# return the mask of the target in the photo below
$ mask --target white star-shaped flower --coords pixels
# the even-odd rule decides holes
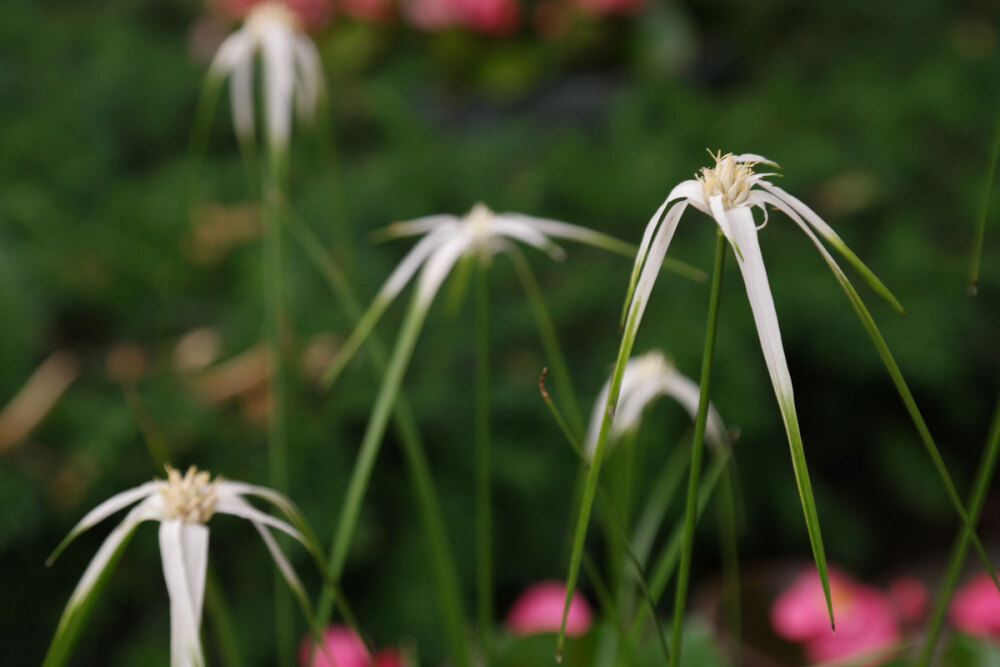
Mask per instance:
[[[495,213],[479,202],[465,216],[435,215],[390,225],[386,231],[390,237],[423,236],[390,274],[352,334],[344,343],[324,376],[326,384],[332,383],[343,367],[353,356],[389,305],[419,271],[413,306],[416,312],[426,313],[441,285],[460,258],[477,255],[488,258],[500,252],[511,254],[519,252],[514,240],[543,251],[560,262],[565,256],[565,251],[553,241],[552,237],[576,241],[619,252],[628,245],[612,237],[577,225],[515,213]]]
[[[249,520],[259,533],[282,575],[309,616],[308,598],[300,581],[268,529],[273,528],[289,535],[317,554],[315,541],[304,536],[305,525],[293,504],[284,496],[268,488],[218,478],[211,480],[209,473],[192,467],[184,475],[167,465],[167,479],[151,481],[113,496],[86,514],[48,559],[49,566],[68,544],[82,533],[117,512],[134,505],[103,543],[81,577],[63,613],[49,651],[50,656],[67,652],[96,585],[141,522],[160,521],[159,536],[162,565],[170,603],[171,635],[171,666],[176,667],[203,665],[204,660],[199,636],[208,560],[208,522],[214,514],[229,514]],[[301,529],[261,511],[247,501],[244,496],[258,497],[273,504]]]
[[[297,15],[284,2],[261,2],[253,7],[241,28],[225,39],[218,50],[209,70],[210,80],[220,80],[228,75],[230,79],[230,91],[234,125],[240,140],[253,142],[255,134],[253,78],[257,51],[261,53],[263,65],[264,108],[266,117],[267,139],[272,149],[283,152],[290,140],[294,104],[304,119],[311,120],[325,92],[321,61],[315,45],[304,31]]]
[[[700,395],[698,384],[676,370],[673,364],[660,351],[653,351],[631,358],[625,367],[617,406],[609,435],[610,441],[615,441],[638,428],[643,413],[648,405],[661,396],[669,396],[678,402],[694,419],[697,413]],[[601,425],[605,412],[612,379],[610,377],[603,386],[595,402],[588,427],[585,450],[588,457],[592,458],[595,450]],[[710,405],[706,425],[706,440],[719,448],[729,445],[729,436],[722,420],[714,406]]]

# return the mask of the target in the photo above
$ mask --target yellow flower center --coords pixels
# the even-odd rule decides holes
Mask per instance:
[[[299,17],[283,2],[263,2],[255,5],[246,18],[246,25],[252,30],[259,30],[265,27],[276,23],[281,24],[294,31],[298,31],[301,27]]]
[[[696,175],[696,179],[702,184],[706,199],[716,196],[721,196],[724,208],[728,209],[742,204],[747,198],[751,189],[754,163],[747,163],[737,162],[731,154],[722,155],[720,151],[712,155],[716,163],[714,168],[701,168],[701,175]]]
[[[217,498],[216,489],[222,478],[217,478],[213,481],[208,471],[200,471],[192,465],[183,476],[177,469],[167,465],[166,469],[168,476],[160,491],[164,504],[164,514],[167,519],[179,519],[185,523],[196,524],[205,524],[212,516]]]

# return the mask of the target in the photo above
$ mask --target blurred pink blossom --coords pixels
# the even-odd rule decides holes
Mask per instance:
[[[299,655],[301,667],[371,667],[371,656],[359,636],[346,626],[338,625],[332,625],[327,627],[322,636],[323,645],[313,648],[311,637],[307,636],[300,645]],[[309,657],[312,652],[314,661],[309,665]]]
[[[338,0],[337,5],[338,9],[345,15],[361,20],[378,22],[387,20],[393,16],[393,4],[392,0]]]
[[[268,2],[273,2],[286,5],[293,12],[297,15],[306,29],[318,29],[324,26],[329,20],[333,12],[333,0],[209,0],[211,7],[215,10],[228,18],[240,20],[244,18],[254,6]]]
[[[373,659],[374,667],[404,667],[406,663],[401,652],[394,649],[384,649],[376,652]]]
[[[968,581],[955,595],[950,606],[949,615],[952,622],[960,631],[973,635],[1000,638],[1000,595],[987,573],[980,573]]]
[[[891,647],[900,640],[899,624],[890,598],[878,590],[858,583],[839,572],[830,569],[830,586],[836,624],[836,635],[831,630],[820,580],[817,573],[811,569],[798,577],[793,584],[778,597],[771,609],[771,622],[776,633],[787,640],[802,642],[807,658],[813,662],[859,657]]]
[[[896,577],[889,585],[888,594],[901,621],[905,624],[915,624],[921,622],[928,611],[929,599],[927,590],[923,583],[915,577],[907,575]]]
[[[558,632],[561,624],[566,593],[565,583],[556,581],[544,581],[532,585],[515,600],[507,616],[506,625],[514,635],[527,635],[550,632]],[[572,599],[567,620],[566,633],[572,636],[580,636],[587,632],[592,622],[592,613],[586,600],[580,593],[575,592]]]
[[[508,34],[516,28],[520,19],[520,8],[518,0],[408,0],[404,6],[404,13],[409,21],[421,30],[434,31],[454,27],[464,27],[483,33],[498,35]]]
[[[627,14],[636,11],[643,5],[645,0],[574,0],[574,4],[584,11],[593,14]]]

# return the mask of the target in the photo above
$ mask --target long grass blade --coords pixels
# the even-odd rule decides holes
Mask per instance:
[[[427,542],[431,568],[452,660],[462,667],[471,665],[471,650],[465,628],[465,618],[454,558],[448,540],[442,511],[416,423],[404,392],[400,391],[393,412],[393,422],[406,459],[417,499],[417,508]],[[346,277],[305,222],[290,209],[286,219],[293,235],[308,258],[319,272],[339,302],[348,318],[356,322],[362,315],[361,305]],[[373,333],[365,339],[364,345],[373,370],[380,376],[386,375],[387,355],[378,334]]]
[[[491,495],[490,424],[489,283],[489,268],[486,259],[481,259],[475,270],[475,413],[474,417],[475,469],[476,564],[478,628],[484,660],[487,666],[491,663],[493,654],[492,635],[493,596]]]
[[[987,175],[975,227],[970,267],[968,290],[973,295],[977,293],[981,258],[983,249],[987,216],[998,160],[1000,160],[1000,114],[998,114],[994,138]]]
[[[919,665],[929,665],[931,661],[949,603],[966,558],[970,539],[970,532],[966,529],[961,529],[953,547],[946,575],[936,599],[935,605],[927,626]],[[969,503],[969,516],[973,525],[977,524],[980,516],[995,472],[1000,451],[1000,398],[998,398],[991,427],[975,479]]]
[[[675,599],[671,647],[671,667],[678,666],[682,650],[683,630],[695,525],[697,517],[697,499],[705,432],[710,401],[710,388],[722,284],[727,246],[726,237],[717,232],[714,266],[711,287],[701,373],[699,382],[700,390],[699,404],[692,441],[687,498],[685,509],[681,557]]]

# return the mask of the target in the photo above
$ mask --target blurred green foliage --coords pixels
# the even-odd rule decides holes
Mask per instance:
[[[986,431],[1000,367],[1000,213],[992,211],[978,298],[966,297],[964,281],[972,228],[1000,97],[996,4],[986,2],[810,3],[767,1],[651,5],[636,18],[580,27],[572,43],[411,34],[396,26],[337,25],[320,39],[329,73],[332,137],[296,129],[291,203],[328,245],[366,301],[409,246],[408,241],[372,246],[367,234],[389,222],[435,212],[464,213],[475,201],[591,226],[634,242],[670,187],[706,163],[705,148],[762,153],[784,165],[783,186],[815,207],[900,298],[909,315],[902,319],[864,292],[916,395],[961,490],[967,489]],[[136,391],[177,466],[194,463],[233,479],[266,482],[266,437],[249,398],[206,406],[172,362],[176,343],[193,328],[212,327],[220,334],[222,359],[237,356],[261,339],[263,309],[259,246],[251,240],[204,257],[197,232],[210,202],[235,207],[251,198],[223,100],[204,157],[192,161],[187,147],[206,61],[192,52],[198,2],[96,0],[86,3],[6,0],[0,13],[0,398],[12,397],[52,350],[67,348],[79,355],[84,372],[28,440],[0,453],[0,544],[4,664],[38,664],[71,589],[108,528],[83,537],[48,571],[43,559],[74,522],[99,500],[157,474],[120,384],[107,371],[107,356],[126,342],[138,345],[146,361]],[[936,577],[957,522],[875,352],[815,250],[788,221],[775,214],[761,238],[788,355],[829,557],[873,580],[909,570]],[[514,274],[500,257],[492,276],[495,543],[499,615],[526,583],[563,576],[575,461],[537,395],[537,377],[546,361]],[[781,424],[737,271],[728,272],[724,295],[713,398],[726,421],[742,431],[737,450],[745,517],[739,548],[745,563],[809,557]],[[391,430],[377,467],[343,585],[365,630],[381,646],[414,638],[425,664],[437,664],[443,643],[406,471]],[[428,448],[467,595],[472,594],[472,338],[469,303],[450,314],[440,303],[430,316],[405,383]],[[356,362],[326,396],[302,372],[291,373],[292,494],[325,541],[330,536],[377,382]],[[564,265],[531,255],[559,329],[577,389],[587,411],[613,360],[629,262],[573,246]],[[152,530],[142,528],[111,579],[80,644],[78,665],[161,664],[166,661],[168,606]],[[247,664],[266,664],[272,654],[271,564],[257,537],[241,523],[220,518],[212,523],[211,563],[230,604]],[[636,350],[662,347],[689,376],[699,367],[708,286],[666,275],[655,290]],[[347,334],[350,326],[304,254],[289,242],[289,362],[295,369],[317,334]],[[638,442],[650,477],[688,429],[681,410],[665,405],[650,413]],[[689,211],[670,253],[705,268],[710,262],[712,226]],[[706,520],[696,540],[695,583],[713,580],[719,571],[715,528]],[[990,544],[1000,539],[1000,495],[987,502],[981,535]],[[320,581],[303,552],[292,557],[314,591]],[[379,329],[389,341],[404,309],[396,306]]]

